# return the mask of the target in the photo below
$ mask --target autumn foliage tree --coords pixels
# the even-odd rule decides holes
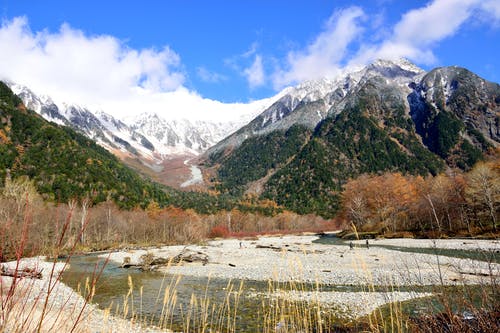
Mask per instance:
[[[342,197],[343,209],[344,213],[351,222],[359,229],[371,229],[375,228],[383,230],[390,230],[395,232],[400,228],[406,226],[408,219],[411,206],[414,205],[423,181],[422,177],[406,177],[398,173],[388,173],[380,176],[372,176],[364,175],[356,179],[350,181],[345,185]]]
[[[497,225],[500,196],[500,164],[497,160],[496,162],[484,163],[478,163],[471,171],[468,175],[468,186],[466,192],[468,202],[475,208],[479,215],[487,217],[486,219],[490,220],[492,227],[495,232],[497,231]]]
[[[388,173],[381,175],[363,175],[346,183],[342,196],[342,214],[347,221],[359,230],[388,232],[411,231],[432,233],[436,236],[446,233],[456,234],[465,231],[469,234],[491,230],[498,232],[498,214],[500,198],[500,165],[498,161],[480,162],[468,173],[464,174],[458,170],[451,170],[433,177],[429,176],[425,179],[421,177],[405,176],[398,173]]]

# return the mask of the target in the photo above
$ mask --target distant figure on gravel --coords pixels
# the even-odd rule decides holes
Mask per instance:
[[[369,248],[369,241],[367,237],[366,242],[366,246],[368,250]]]
[[[354,246],[352,240],[349,245],[351,250],[352,250]]]
[[[240,250],[242,247],[242,242],[240,240],[239,244]]]

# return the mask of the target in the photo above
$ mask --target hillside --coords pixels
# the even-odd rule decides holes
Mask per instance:
[[[49,122],[33,111],[26,108],[19,97],[15,95],[4,83],[0,82],[0,180],[4,181],[8,172],[12,179],[24,176],[29,177],[46,200],[57,202],[67,202],[72,199],[81,200],[88,197],[93,205],[110,199],[122,208],[146,207],[153,202],[160,207],[165,207],[170,205],[184,209],[193,209],[200,213],[213,213],[223,210],[229,211],[236,207],[242,211],[258,212],[269,215],[275,214],[279,209],[273,205],[263,204],[255,200],[251,202],[228,195],[217,196],[193,191],[181,191],[155,183],[141,176],[100,145],[69,127]]]
[[[339,88],[338,84],[331,84],[332,91],[324,91],[315,98],[308,97],[295,102],[293,107],[281,113],[282,117],[275,117],[272,126],[261,121],[265,115],[276,110],[283,110],[283,101],[278,101],[253,122],[210,150],[207,155],[207,164],[218,170],[217,176],[218,188],[224,191],[233,191],[236,185],[240,192],[248,191],[256,181],[261,183],[260,197],[273,200],[287,208],[300,213],[318,213],[327,217],[333,217],[339,206],[339,193],[347,180],[363,174],[375,174],[383,172],[398,172],[415,175],[435,175],[449,167],[467,170],[499,143],[500,85],[483,80],[468,70],[459,67],[437,68],[427,73],[409,68],[408,64],[379,61],[358,72],[349,74],[336,82],[350,82]],[[314,115],[318,121],[314,127],[309,120],[296,128],[293,136],[287,136],[284,129],[290,126],[290,119],[312,119]],[[257,123],[263,124],[260,131],[255,129]],[[331,107],[325,112],[324,107],[327,103]],[[273,161],[269,162],[269,156],[276,156]],[[295,111],[299,113],[301,117],[294,116]]]
[[[157,185],[141,178],[133,171],[124,165],[113,155],[91,140],[67,127],[58,125],[47,121],[33,111],[27,109],[22,102],[4,83],[0,82],[0,179],[4,180],[8,169],[12,178],[27,176],[33,180],[38,191],[47,199],[60,202],[66,202],[73,198],[80,199],[88,196],[93,203],[105,201],[109,197],[121,207],[130,208],[137,206],[146,206],[153,200],[164,203],[168,200],[167,194]]]

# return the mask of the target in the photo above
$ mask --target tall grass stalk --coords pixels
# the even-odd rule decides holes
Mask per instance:
[[[63,224],[57,222],[58,232],[50,249],[52,260],[49,265],[40,265],[35,261],[31,260],[31,267],[27,267],[23,257],[31,251],[27,247],[27,241],[30,236],[30,230],[33,223],[33,216],[29,198],[26,194],[22,214],[22,225],[18,226],[14,220],[1,223],[8,229],[3,231],[15,235],[18,234],[8,228],[22,228],[18,239],[10,239],[11,243],[14,244],[15,260],[11,266],[14,273],[12,278],[0,277],[0,332],[52,332],[56,331],[75,332],[85,318],[86,308],[91,301],[95,291],[95,287],[103,268],[94,270],[91,280],[88,285],[88,291],[82,302],[71,302],[72,295],[58,295],[62,274],[69,264],[70,258],[75,252],[80,237],[77,237],[70,247],[65,249],[64,241],[73,215],[73,209],[69,209]],[[39,272],[43,275],[48,274],[40,281],[20,274],[27,269],[31,272]],[[9,249],[9,244],[4,244],[5,238],[1,237],[0,249]],[[57,260],[64,250],[68,254],[62,263]],[[78,233],[82,235],[89,220],[85,220]],[[41,266],[48,268],[48,272],[42,271]],[[4,257],[4,253],[0,253],[0,257]],[[59,297],[59,301],[54,300]]]

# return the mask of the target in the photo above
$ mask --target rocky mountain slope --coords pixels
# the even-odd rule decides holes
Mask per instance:
[[[68,127],[49,122],[33,111],[26,108],[21,99],[13,93],[4,83],[0,81],[0,173],[1,185],[8,178],[17,179],[28,177],[39,192],[49,201],[66,202],[73,199],[81,200],[87,198],[94,204],[110,199],[122,208],[130,208],[138,206],[146,206],[152,201],[167,203],[168,197],[163,188],[141,177],[122,163],[113,155],[90,139]]]
[[[465,69],[457,67],[437,68],[427,73],[406,61],[393,62],[381,60],[334,80],[322,80],[293,88],[252,122],[210,149],[205,155],[206,165],[217,170],[215,177],[219,191],[237,194],[253,192],[263,198],[269,198],[288,208],[301,213],[315,212],[332,217],[337,208],[341,187],[348,179],[364,173],[375,173],[388,171],[423,175],[440,173],[447,167],[469,168],[487,152],[492,152],[499,144],[500,102],[500,85],[484,80]]]
[[[106,113],[101,111],[92,111],[87,108],[76,105],[66,104],[61,104],[57,105],[50,97],[36,94],[27,87],[12,83],[8,83],[13,92],[21,98],[26,107],[36,112],[49,121],[62,125],[68,126],[78,131],[113,152],[121,151],[126,152],[133,156],[152,158],[156,148],[153,145],[145,136],[134,130],[121,121]]]
[[[186,119],[176,119],[168,120],[155,113],[142,113],[129,121],[132,130],[140,133],[150,139],[154,143],[155,151],[164,156],[186,153],[198,154],[203,152],[239,128],[245,125],[245,119],[241,122],[213,122],[197,120],[193,121]]]
[[[208,155],[212,154],[224,149],[237,147],[246,139],[253,136],[265,134],[277,130],[286,130],[294,125],[301,125],[312,130],[323,120],[330,116],[340,113],[345,107],[346,96],[355,94],[361,83],[372,77],[382,76],[401,86],[406,86],[415,77],[425,72],[405,59],[394,62],[383,60],[379,60],[363,68],[354,69],[333,79],[324,78],[319,80],[305,82],[295,87],[289,87],[278,94],[280,98],[267,109],[248,124],[213,147],[209,149]]]
[[[159,162],[174,155],[198,155],[244,125],[262,110],[257,106],[255,112],[232,121],[213,121],[191,120],[186,118],[168,119],[155,112],[144,112],[125,121],[118,119],[103,111],[90,109],[79,105],[60,103],[55,103],[50,97],[36,94],[27,87],[7,81],[8,86],[20,97],[28,108],[34,110],[48,120],[61,125],[69,126],[87,136],[114,153],[126,153],[130,156],[144,159],[148,162]]]
[[[216,196],[196,191],[181,191],[152,182],[127,166],[115,156],[94,141],[69,127],[50,122],[37,113],[27,108],[19,97],[13,93],[7,85],[0,81],[0,190],[8,182],[12,188],[19,188],[29,183],[41,194],[45,201],[66,203],[75,200],[93,205],[106,201],[114,201],[120,208],[131,209],[139,207],[164,207],[171,206],[183,209],[194,209],[197,213],[212,214],[222,210],[229,211],[233,209],[250,212],[257,212],[268,215],[276,214],[278,209],[274,206],[227,196]]]
[[[267,102],[257,103],[254,111],[230,121],[209,121],[181,119],[167,119],[154,112],[144,112],[136,116],[127,118],[126,121],[117,119],[106,112],[93,110],[78,105],[54,102],[50,97],[36,94],[27,87],[7,81],[8,86],[20,97],[27,108],[35,111],[49,121],[70,127],[98,143],[133,168],[163,184],[176,187],[185,188],[185,184],[189,183],[193,167],[198,172],[198,168],[191,164],[192,159],[247,123],[253,117],[262,111]]]

